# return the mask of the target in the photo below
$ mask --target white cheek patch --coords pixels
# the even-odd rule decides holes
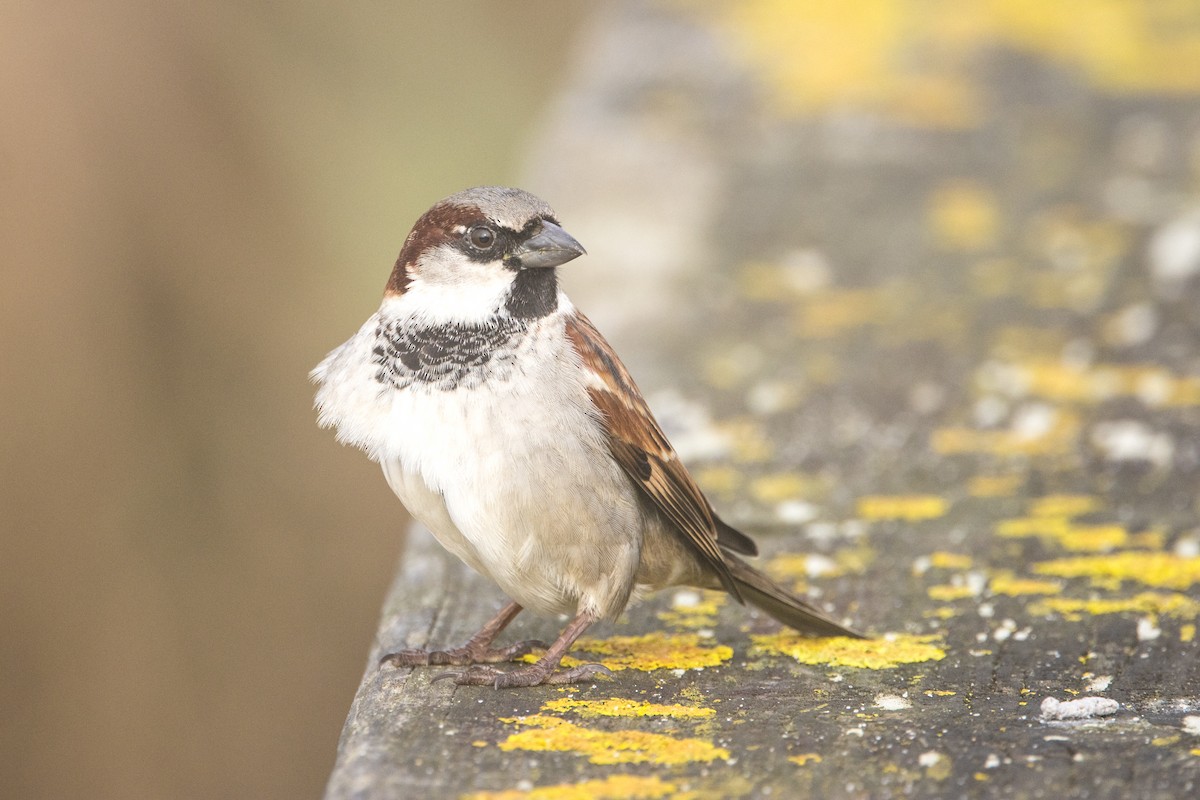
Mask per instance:
[[[403,316],[418,318],[427,323],[459,323],[466,324],[483,321],[496,316],[504,306],[516,274],[498,262],[478,262],[472,260],[451,245],[444,244],[424,254],[419,258],[410,283],[404,294],[397,299]]]
[[[475,283],[486,283],[492,276],[501,271],[499,264],[490,264],[473,261],[451,244],[442,244],[421,254],[418,258],[412,274],[414,279],[427,284],[437,284],[446,283],[468,285]]]

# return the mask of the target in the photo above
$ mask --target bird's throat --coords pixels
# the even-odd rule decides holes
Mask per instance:
[[[557,310],[558,304],[556,270],[552,268],[532,268],[518,271],[505,302],[505,308],[515,319],[528,320],[540,319]]]

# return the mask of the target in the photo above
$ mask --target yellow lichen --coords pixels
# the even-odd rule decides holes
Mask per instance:
[[[716,389],[730,389],[745,383],[754,372],[750,362],[741,353],[730,350],[723,352],[711,354],[702,365],[702,374],[708,384]]]
[[[1200,404],[1200,379],[1174,374],[1158,366],[1103,363],[1090,366],[1066,363],[1057,358],[1042,356],[1006,363],[1011,382],[1021,387],[1024,394],[1062,403],[1091,405],[1121,397],[1136,397],[1153,406],[1170,408],[1189,407]]]
[[[1180,626],[1180,632],[1179,637],[1181,642],[1188,643],[1194,640],[1196,632],[1196,625],[1191,623],[1187,623]]]
[[[924,695],[931,697],[939,697],[954,696],[958,693],[953,690],[925,690]]]
[[[587,757],[591,763],[601,765],[641,763],[672,765],[728,759],[729,752],[706,741],[695,738],[684,738],[635,730],[607,731],[586,728],[556,717],[541,715],[502,719],[502,721],[521,725],[524,729],[510,736],[498,746],[504,751],[521,750],[544,752],[572,752]]]
[[[971,568],[972,564],[972,559],[969,555],[942,551],[935,551],[929,555],[931,567],[950,570],[966,570]]]
[[[933,233],[935,242],[943,249],[957,251],[978,251],[992,246],[996,241],[999,213],[994,195],[985,188],[970,181],[958,180],[945,183],[935,188],[929,199],[927,213],[929,227]]]
[[[991,594],[997,595],[1014,596],[1041,595],[1057,594],[1062,591],[1062,586],[1056,582],[1041,580],[1017,578],[1010,573],[998,573],[991,578],[988,588]]]
[[[1022,456],[1049,456],[1064,455],[1073,452],[1081,426],[1079,416],[1064,409],[1053,409],[1053,416],[1045,430],[1031,432],[1016,430],[979,430],[962,427],[941,428],[934,431],[930,440],[930,445],[934,451],[942,455],[982,453],[1005,457]]]
[[[701,487],[709,494],[732,495],[741,487],[743,479],[743,472],[730,466],[712,466],[695,471],[694,476]]]
[[[719,610],[725,603],[728,595],[723,592],[704,590],[699,595],[688,592],[678,593],[670,609],[656,614],[659,619],[672,626],[692,629],[713,627],[716,623]],[[695,600],[695,602],[680,602],[681,597]]]
[[[758,500],[764,503],[775,503],[803,497],[811,490],[813,483],[812,479],[796,473],[783,472],[764,475],[753,480],[750,486],[751,493]]]
[[[738,463],[760,463],[768,460],[774,452],[773,444],[766,434],[760,421],[751,418],[739,417],[722,421],[715,426],[730,441],[732,459]]]
[[[737,268],[737,286],[742,296],[749,300],[761,302],[779,302],[790,298],[795,291],[793,282],[788,280],[787,272],[781,264],[768,262],[744,262]]]
[[[556,784],[525,790],[518,789],[473,793],[463,796],[460,800],[625,800],[658,800],[662,798],[682,798],[676,784],[664,781],[655,776],[624,775],[620,774],[597,780],[590,780],[572,784]]]
[[[731,659],[733,654],[732,649],[724,645],[704,646],[696,634],[667,634],[657,632],[639,636],[614,636],[607,639],[580,639],[574,649],[601,656],[600,662],[611,670],[635,669],[641,671],[651,671],[661,669],[694,669],[716,666]],[[584,662],[567,656],[562,663],[568,667]]]
[[[1078,69],[1097,86],[1117,92],[1189,92],[1199,88],[1200,77],[1187,68],[1200,60],[1200,34],[1196,31],[1197,9],[1192,3],[1145,3],[1134,0],[1108,0],[1102,3],[1074,0],[1049,6],[1032,0],[1011,0],[1002,4],[989,4],[996,11],[994,24],[1016,46],[1046,55]]]
[[[1036,564],[1033,570],[1039,574],[1066,578],[1087,577],[1097,581],[1110,583],[1124,581],[1136,582],[1158,588],[1185,589],[1200,581],[1200,557],[1181,557],[1170,553],[1147,551],[1126,551],[1104,556],[1086,556],[1054,560]]]
[[[949,506],[947,499],[934,495],[880,495],[860,497],[857,503],[857,516],[870,520],[885,520],[898,519],[908,521],[914,521],[939,518],[946,514]]]
[[[936,608],[924,610],[921,615],[927,618],[946,620],[956,617],[959,613],[958,609],[948,606],[941,606]]]
[[[927,593],[930,598],[942,602],[950,602],[975,596],[976,592],[972,587],[965,585],[944,584],[932,586],[927,589]]]
[[[972,497],[983,498],[1010,497],[1016,493],[1024,481],[1024,477],[1019,475],[1006,475],[1002,476],[974,476],[967,485],[967,491]]]
[[[809,554],[792,553],[775,556],[768,561],[765,567],[766,572],[774,578],[781,581],[802,582],[810,578],[820,576],[835,576],[840,574],[833,560],[820,556],[813,556]]]
[[[1065,517],[1057,516],[1031,516],[1002,520],[996,526],[996,532],[999,536],[1011,538],[1020,538],[1034,536],[1053,538],[1061,536],[1070,527],[1070,520]]]
[[[867,544],[864,543],[858,546],[839,549],[834,557],[837,574],[863,574],[875,559],[878,552]]]
[[[603,700],[579,700],[572,698],[563,698],[545,703],[542,707],[542,711],[563,712],[571,712],[587,717],[667,717],[679,719],[711,718],[716,713],[714,709],[695,706],[656,704],[621,698],[611,698]]]
[[[753,636],[754,646],[758,651],[789,656],[804,664],[871,669],[890,669],[905,664],[942,660],[946,652],[932,643],[941,640],[938,635],[898,635],[893,638],[869,639],[863,640],[844,637],[809,638],[787,631],[776,634]]]
[[[784,554],[772,557],[765,567],[768,574],[780,581],[791,582],[796,591],[804,591],[803,585],[808,579],[837,577],[849,574],[862,574],[875,558],[875,550],[864,544],[859,546],[841,549],[831,558],[817,554]]]
[[[819,763],[823,760],[821,755],[816,753],[806,753],[790,756],[787,760],[800,766],[804,766],[811,763],[815,764]]]
[[[820,3],[786,3],[779,0],[755,0],[722,5],[722,24],[732,35],[735,51],[760,72],[781,113],[810,113],[830,107],[859,106],[896,115],[908,120],[960,128],[978,116],[978,103],[969,83],[952,72],[905,69],[899,57],[906,29],[902,22],[906,10],[896,2],[828,6]]]
[[[1023,361],[1035,358],[1058,358],[1069,340],[1067,334],[1063,329],[1043,326],[1017,325],[1005,325],[994,330],[991,337],[990,354],[999,361],[1006,362]],[[1014,281],[1024,281],[1024,275],[1014,276]]]
[[[865,288],[838,288],[824,289],[807,297],[798,311],[796,325],[796,335],[809,339],[830,339],[848,330],[884,323],[895,312],[896,306],[893,296],[895,286],[877,286]]]
[[[805,0],[743,0],[702,5],[731,40],[733,53],[758,75],[777,114],[807,115],[848,108],[921,127],[961,129],[985,120],[986,101],[972,77],[979,52],[998,49],[1024,53],[1053,64],[1102,91],[1118,94],[1136,92],[1193,94],[1200,89],[1200,35],[1197,9],[1188,1],[1143,3],[1136,0],[1073,0],[1049,4],[1032,0],[980,3],[940,3],[933,6],[920,0],[887,0],[865,3],[831,4]]]
[[[1003,520],[996,527],[997,534],[1003,537],[1016,538],[1035,536],[1054,543],[1070,552],[1107,552],[1127,545],[1130,538],[1127,529],[1118,525],[1080,525],[1073,523],[1065,516],[1054,516],[1045,515]]]
[[[948,755],[934,751],[922,755],[918,762],[925,768],[925,776],[936,781],[942,781],[950,777],[953,772],[953,761]]]
[[[1099,498],[1087,495],[1048,495],[1034,500],[1029,507],[1029,515],[1036,517],[1074,517],[1093,512],[1100,507]]]
[[[1127,530],[1120,525],[1097,525],[1093,526],[1071,526],[1057,539],[1064,549],[1073,552],[1108,552],[1126,546],[1130,538]]]
[[[1177,593],[1145,592],[1126,598],[1102,598],[1082,599],[1059,597],[1042,599],[1030,607],[1030,613],[1037,615],[1056,613],[1075,620],[1081,619],[1083,615],[1098,615],[1124,613],[1149,614],[1189,618],[1200,616],[1200,603],[1183,594]]]
[[[1129,537],[1129,547],[1137,549],[1159,550],[1165,546],[1167,535],[1164,530],[1157,528],[1153,528],[1133,534]]]

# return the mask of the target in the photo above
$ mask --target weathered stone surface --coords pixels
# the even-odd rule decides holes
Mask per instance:
[[[879,638],[864,652],[843,641],[815,651],[780,636],[771,620],[713,596],[666,592],[631,610],[624,623],[594,631],[591,656],[625,668],[595,685],[500,692],[429,682],[439,669],[375,668],[380,653],[409,645],[458,645],[503,602],[496,591],[416,535],[384,611],[379,640],[345,729],[328,797],[590,796],[639,797],[1187,797],[1200,781],[1200,506],[1200,107],[1197,86],[1182,85],[1171,60],[1200,47],[1200,21],[1166,27],[1130,3],[1128,30],[1109,30],[1133,70],[1115,78],[1092,49],[1073,47],[1071,36],[1032,37],[1018,18],[978,19],[947,40],[947,28],[917,21],[880,58],[882,74],[850,75],[823,106],[818,85],[797,81],[752,12],[700,14],[634,3],[602,18],[580,58],[583,65],[539,146],[539,163],[562,170],[552,181],[536,170],[530,188],[546,194],[593,255],[570,268],[604,272],[604,249],[632,241],[649,254],[685,242],[691,255],[654,279],[653,320],[619,304],[645,267],[629,256],[604,285],[586,286],[574,297],[613,337],[688,463],[721,512],[761,540],[765,565]],[[583,200],[593,168],[660,151],[673,153],[672,180],[694,192],[674,218],[652,166],[638,174],[650,189],[630,200],[601,186]],[[663,45],[641,71],[619,66],[637,31]],[[554,637],[558,621],[520,618],[506,638]],[[570,207],[587,208],[593,229],[581,233]],[[1056,708],[1044,700],[1113,700]],[[538,183],[563,185],[566,203]],[[773,27],[801,25],[784,14]],[[705,67],[689,81],[687,62]]]

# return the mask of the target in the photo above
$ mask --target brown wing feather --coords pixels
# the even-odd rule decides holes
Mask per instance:
[[[716,522],[707,501],[666,438],[633,380],[603,337],[584,315],[577,313],[567,321],[566,332],[584,365],[599,379],[587,389],[608,433],[610,451],[627,474],[657,508],[674,524],[701,557],[713,568],[728,591],[741,601],[741,593],[719,546]]]

